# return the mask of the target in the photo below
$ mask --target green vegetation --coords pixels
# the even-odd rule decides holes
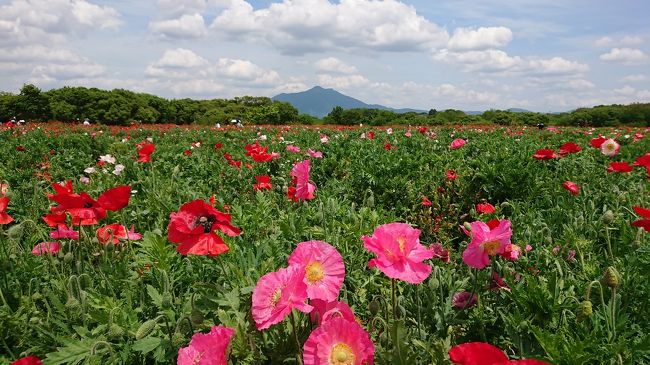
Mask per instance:
[[[274,101],[266,97],[242,96],[230,100],[222,99],[203,100],[183,99],[166,99],[149,94],[117,89],[111,91],[81,87],[65,87],[44,92],[33,85],[25,85],[18,95],[0,92],[0,121],[6,121],[13,117],[40,122],[54,120],[65,122],[87,118],[94,122],[110,125],[127,125],[133,122],[149,124],[165,123],[211,125],[218,123],[223,124],[237,118],[248,124],[293,124],[380,125],[435,125],[468,124],[529,125],[541,123],[549,125],[598,126],[650,126],[650,103],[638,103],[627,105],[598,106],[591,108],[581,108],[571,112],[551,114],[497,110],[489,110],[479,115],[470,115],[458,110],[451,109],[440,111],[432,109],[427,113],[408,112],[404,113],[378,109],[346,109],[336,107],[322,119],[300,113],[295,107],[286,102]]]

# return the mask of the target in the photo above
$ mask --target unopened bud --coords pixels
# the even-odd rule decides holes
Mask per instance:
[[[463,224],[464,228],[468,231],[471,231],[472,228],[470,223],[468,222],[464,222]]]
[[[372,300],[369,304],[368,308],[372,316],[376,316],[378,313],[380,308],[379,303],[377,300]]]
[[[580,322],[581,321],[589,317],[593,314],[593,311],[592,302],[588,300],[583,300],[580,304],[579,310],[577,314],[577,318]]]
[[[606,270],[603,276],[603,280],[606,285],[611,288],[617,288],[620,284],[621,277],[619,273],[613,266],[609,266]]]
[[[608,210],[604,212],[602,216],[602,220],[605,225],[607,225],[611,224],[614,220],[614,213],[610,210]]]
[[[156,325],[156,321],[152,319],[145,322],[140,326],[136,332],[136,340],[138,340],[142,339],[146,337],[154,330]]]
[[[204,316],[202,312],[199,310],[195,308],[193,308],[190,317],[191,322],[196,325],[198,325],[202,324],[204,320]]]

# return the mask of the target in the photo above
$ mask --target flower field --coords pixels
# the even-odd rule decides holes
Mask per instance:
[[[650,364],[650,128],[601,129],[462,126],[441,128],[289,127],[205,128],[164,125],[123,127],[73,126],[53,123],[0,128],[0,363],[30,364],[358,364]]]

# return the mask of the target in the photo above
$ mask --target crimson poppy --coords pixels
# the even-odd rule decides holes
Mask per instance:
[[[271,190],[272,189],[272,185],[270,181],[270,177],[267,175],[264,175],[260,176],[255,176],[257,183],[252,185],[254,186],[253,187],[254,191]]]
[[[645,219],[640,219],[633,222],[631,226],[639,227],[644,229],[648,232],[650,232],[650,209],[639,207],[633,207],[634,211],[639,215],[643,217]]]
[[[545,148],[537,150],[533,157],[538,160],[549,160],[551,159],[561,157],[557,154],[556,154],[554,150]]]
[[[139,156],[137,161],[140,162],[147,163],[151,161],[151,155],[154,151],[155,149],[155,145],[151,143],[144,142],[138,146],[137,151]]]
[[[201,199],[198,199],[184,204],[180,207],[178,212],[172,212],[170,215],[170,221],[168,227],[168,240],[179,245],[176,251],[184,255],[190,254],[216,256],[227,251],[229,249],[221,237],[214,232],[219,230],[229,236],[236,236],[240,234],[240,229],[231,225],[231,215],[219,211],[215,208]]]
[[[7,207],[10,200],[10,198],[6,197],[1,197],[0,200],[0,225],[2,225],[10,223],[13,221],[13,218],[6,213],[5,211]]]
[[[565,156],[568,154],[572,153],[576,153],[582,150],[582,148],[578,145],[573,142],[568,142],[566,143],[560,147],[559,151],[561,156]]]
[[[262,162],[268,162],[273,159],[273,155],[267,152],[268,147],[262,147],[259,143],[259,141],[256,141],[255,144],[249,144],[245,146],[246,155],[251,157],[254,161],[259,163]]]
[[[476,209],[479,213],[483,214],[487,214],[494,213],[496,210],[494,206],[492,204],[488,203],[480,203],[476,205]]]
[[[633,170],[633,167],[631,166],[626,162],[610,162],[610,165],[607,170],[609,172],[629,172]]]
[[[565,181],[563,184],[563,187],[567,190],[573,195],[578,195],[580,190],[580,187],[576,184],[573,182],[569,181]]]

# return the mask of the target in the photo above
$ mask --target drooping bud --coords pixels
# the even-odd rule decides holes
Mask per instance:
[[[369,304],[368,308],[372,316],[376,316],[378,313],[380,308],[379,303],[377,300],[372,300]]]
[[[614,213],[610,210],[608,210],[604,212],[602,216],[602,220],[605,225],[610,225],[614,220]]]
[[[138,340],[142,339],[146,337],[154,330],[157,323],[156,320],[152,319],[145,322],[140,326],[136,332],[136,340]]]
[[[191,310],[190,318],[191,322],[195,325],[199,325],[203,323],[204,319],[204,317],[203,313],[199,310],[195,308]]]
[[[613,289],[618,287],[620,285],[621,277],[619,273],[613,266],[608,266],[603,275],[603,280],[604,284]]]
[[[578,312],[576,316],[577,320],[581,321],[589,317],[593,314],[593,311],[592,302],[588,300],[583,300],[580,304]]]

